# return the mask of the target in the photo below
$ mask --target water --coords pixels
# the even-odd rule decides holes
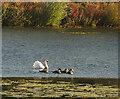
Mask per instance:
[[[98,28],[93,28],[71,29],[64,29],[44,28],[40,29],[30,28],[13,28],[3,27],[3,55],[2,59],[3,63],[2,68],[2,76],[5,77],[73,77],[102,78],[118,78],[118,34],[117,30],[113,29]],[[43,61],[47,59],[49,60],[49,73],[47,74],[43,73],[39,73],[38,70],[34,70],[32,67],[34,61],[39,60],[43,62]],[[57,70],[60,66],[63,69],[68,68],[72,68],[74,69],[74,73],[73,75],[65,74],[53,74],[52,72],[53,70]]]

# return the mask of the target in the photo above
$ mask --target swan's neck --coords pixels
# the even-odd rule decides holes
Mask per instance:
[[[45,64],[45,65],[48,70],[48,65],[46,61]]]

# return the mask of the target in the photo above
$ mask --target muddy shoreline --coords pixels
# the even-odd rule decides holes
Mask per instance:
[[[2,98],[14,97],[21,98],[27,98],[32,97],[32,98],[36,97],[45,98],[49,97],[50,98],[63,98],[61,97],[67,98],[71,98],[94,97],[92,98],[101,97],[111,97],[115,98],[118,97],[118,79],[94,78],[77,78],[57,77],[3,77],[2,80]]]

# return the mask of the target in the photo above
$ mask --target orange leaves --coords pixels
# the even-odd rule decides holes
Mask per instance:
[[[31,11],[32,11],[33,6],[31,4],[29,7],[30,12]]]

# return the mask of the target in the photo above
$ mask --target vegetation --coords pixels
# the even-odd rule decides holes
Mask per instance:
[[[58,3],[60,2],[40,2],[36,3],[32,2],[18,2],[14,3],[10,2],[11,3],[3,3],[2,6],[2,22],[3,26],[41,26],[39,27],[46,26],[60,26],[64,27],[87,26],[95,26],[93,27],[100,26],[111,27],[120,25],[119,24],[118,7],[118,3],[91,3],[87,2],[75,3],[70,2],[68,3],[64,2]]]
[[[31,97],[48,98],[69,98],[74,98],[89,97],[94,98],[101,97],[109,99],[109,97],[115,99],[113,98],[117,99],[119,93],[118,86],[118,80],[111,79],[113,80],[105,79],[87,79],[87,78],[83,80],[84,79],[78,78],[53,78],[37,78],[23,77],[25,78],[20,77],[14,78],[16,77],[12,77],[12,80],[9,76],[8,78],[2,78],[2,97],[3,99],[9,97],[14,98],[26,98]],[[103,83],[105,84],[102,84]],[[110,85],[111,84],[113,85]]]

